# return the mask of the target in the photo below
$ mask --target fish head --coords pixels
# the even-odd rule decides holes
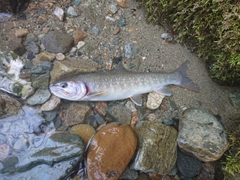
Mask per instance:
[[[50,91],[55,95],[63,99],[65,99],[75,101],[79,100],[87,94],[87,88],[84,82],[80,81],[74,82],[76,81],[62,81],[50,85]]]

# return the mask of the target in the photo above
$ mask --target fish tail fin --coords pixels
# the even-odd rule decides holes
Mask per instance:
[[[199,86],[192,81],[192,80],[187,77],[187,67],[188,61],[185,62],[176,70],[173,72],[179,74],[181,78],[180,79],[179,83],[175,85],[177,85],[187,89],[195,92],[199,92]]]

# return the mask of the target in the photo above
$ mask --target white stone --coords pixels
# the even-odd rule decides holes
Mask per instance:
[[[154,92],[150,92],[148,95],[148,97],[146,107],[149,109],[154,110],[158,108],[161,104],[163,99],[165,96],[165,95]]]
[[[60,105],[61,101],[61,99],[54,95],[52,95],[50,99],[41,106],[41,110],[44,111],[49,111],[54,110]]]
[[[61,61],[62,60],[66,59],[65,58],[65,55],[61,53],[57,53],[56,55],[56,59]]]
[[[136,112],[137,110],[134,103],[132,101],[128,101],[125,105],[131,112]]]
[[[81,49],[85,44],[85,42],[83,41],[79,41],[77,45],[77,49]]]
[[[59,21],[63,21],[64,17],[64,12],[62,8],[56,7],[53,13],[61,20]]]

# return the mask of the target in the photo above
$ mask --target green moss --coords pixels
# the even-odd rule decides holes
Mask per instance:
[[[238,0],[206,0],[202,1],[186,0],[182,1],[176,0],[167,1],[159,0],[142,0],[141,4],[145,7],[148,14],[148,21],[155,23],[160,24],[178,34],[178,39],[182,42],[196,46],[196,54],[207,62],[210,72],[211,77],[219,83],[231,85],[240,85],[240,14],[240,8]]]

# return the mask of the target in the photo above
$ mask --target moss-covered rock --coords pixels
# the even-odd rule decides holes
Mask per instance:
[[[221,84],[234,85],[240,85],[240,15],[240,8],[238,0],[215,0],[201,1],[187,0],[183,1],[175,0],[168,1],[158,0],[139,0],[148,13],[148,21],[171,27],[173,32],[177,32],[180,41],[196,47],[197,54],[207,62],[211,77]]]

